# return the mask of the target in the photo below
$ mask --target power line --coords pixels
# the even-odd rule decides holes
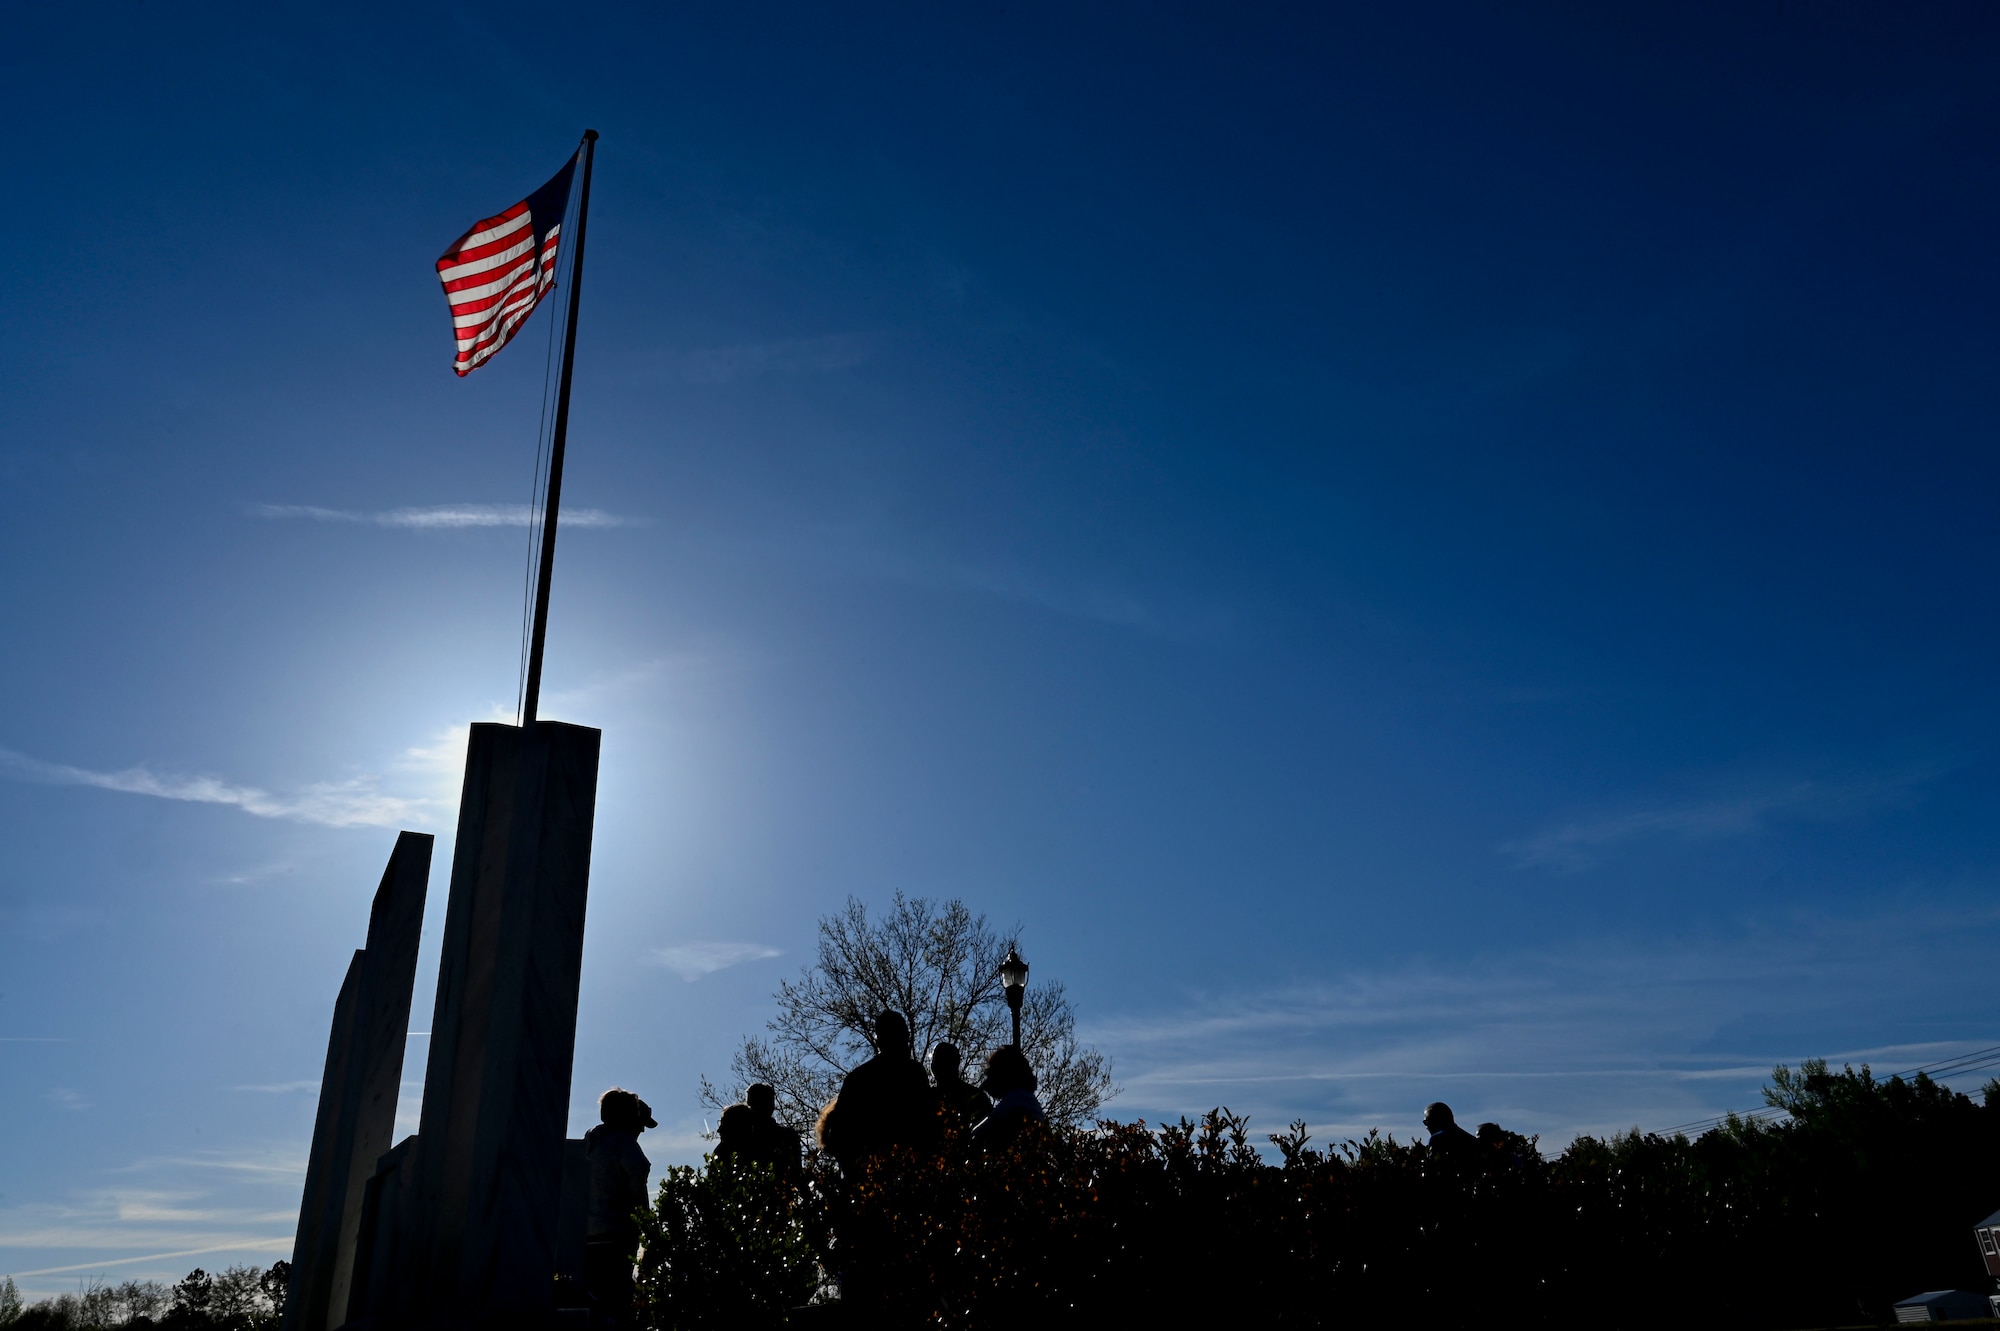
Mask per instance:
[[[1888,1079],[1900,1078],[1909,1079],[1920,1073],[1934,1080],[2000,1067],[2000,1044],[1950,1058],[1889,1074]],[[1679,1125],[1663,1130],[1660,1135],[1670,1136],[1693,1132],[1695,1136],[1722,1125],[1733,1117],[1740,1121],[1769,1122],[1785,1116],[1787,1111],[1775,1106],[1766,1106],[1755,1110],[1715,1116]]]

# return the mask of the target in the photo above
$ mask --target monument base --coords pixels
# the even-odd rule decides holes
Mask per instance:
[[[400,1255],[414,1239],[419,1219],[414,1213],[414,1178],[419,1137],[412,1135],[384,1155],[367,1183],[354,1264],[356,1273],[348,1319],[337,1331],[431,1331],[444,1326],[485,1329],[519,1325],[518,1319],[480,1320],[400,1314],[393,1310],[395,1292],[408,1275]],[[552,1295],[554,1320],[532,1323],[541,1326],[568,1326],[582,1313],[581,1327],[589,1324],[584,1268],[589,1180],[584,1140],[567,1138],[563,1144],[562,1188],[555,1228],[557,1243]]]

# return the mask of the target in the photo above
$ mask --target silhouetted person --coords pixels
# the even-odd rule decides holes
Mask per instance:
[[[994,1050],[987,1057],[980,1089],[994,1100],[993,1111],[973,1129],[973,1139],[982,1146],[991,1148],[1007,1144],[1015,1139],[1029,1122],[1046,1123],[1046,1114],[1036,1095],[1038,1080],[1026,1058],[1016,1046],[1008,1045]]]
[[[900,1013],[885,1010],[873,1019],[874,1055],[847,1074],[835,1099],[822,1111],[816,1132],[822,1146],[849,1174],[858,1175],[870,1161],[897,1147],[932,1141],[936,1122],[930,1081],[911,1054],[908,1024]],[[869,1207],[846,1207],[835,1221],[834,1268],[841,1284],[844,1315],[856,1326],[884,1325],[885,1311],[898,1297],[894,1270],[904,1249],[880,1213]]]
[[[967,1129],[974,1127],[991,1112],[991,1102],[984,1092],[964,1081],[961,1072],[961,1053],[953,1043],[941,1041],[932,1048],[929,1064],[935,1084],[935,1095],[941,1114]]]
[[[1502,1128],[1497,1123],[1485,1122],[1477,1126],[1476,1139],[1483,1157],[1490,1164],[1501,1164],[1518,1169],[1526,1164],[1525,1141],[1521,1137]]]
[[[635,1214],[647,1205],[650,1162],[637,1143],[638,1134],[657,1125],[646,1103],[630,1091],[614,1087],[599,1097],[601,1124],[589,1130],[584,1139],[590,1186],[587,1212],[585,1282],[599,1315],[611,1326],[629,1326],[634,1312],[634,1266],[641,1236]]]
[[[795,1174],[801,1165],[798,1134],[774,1120],[775,1094],[773,1088],[760,1083],[748,1088],[745,1102],[729,1105],[723,1111],[718,1128],[718,1144],[714,1153],[717,1158],[768,1165],[781,1179]]]
[[[734,1103],[725,1107],[719,1119],[717,1144],[712,1154],[719,1161],[755,1160],[756,1156],[756,1115],[747,1104]]]
[[[838,1159],[837,1140],[837,1122],[835,1112],[839,1104],[837,1096],[822,1107],[816,1118],[812,1133],[813,1140],[820,1149]]]
[[[774,1166],[781,1175],[791,1175],[799,1169],[801,1161],[801,1146],[798,1132],[775,1119],[776,1093],[774,1087],[758,1082],[750,1086],[746,1092],[745,1101],[756,1116],[757,1158]]]
[[[931,1124],[932,1093],[928,1077],[909,1051],[910,1037],[907,1022],[899,1012],[884,1011],[874,1019],[874,1056],[847,1073],[835,1102],[821,1120],[822,1142],[846,1169],[898,1146],[921,1142]]]
[[[1468,1163],[1475,1158],[1478,1144],[1476,1138],[1457,1124],[1452,1109],[1443,1102],[1434,1102],[1425,1107],[1423,1125],[1429,1135],[1427,1144],[1432,1154],[1439,1159],[1456,1163]]]

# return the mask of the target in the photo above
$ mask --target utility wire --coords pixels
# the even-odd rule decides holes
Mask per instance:
[[[1890,1074],[1888,1079],[1897,1078],[1909,1079],[1920,1073],[1936,1079],[2000,1067],[2000,1044]],[[1718,1115],[1665,1129],[1658,1135],[1671,1136],[1687,1133],[1697,1135],[1724,1124],[1732,1117],[1740,1121],[1769,1122],[1785,1116],[1787,1111],[1774,1105],[1733,1114]]]

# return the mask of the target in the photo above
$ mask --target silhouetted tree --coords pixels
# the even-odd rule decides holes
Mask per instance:
[[[231,1267],[213,1276],[199,1268],[170,1288],[158,1282],[128,1280],[112,1286],[97,1278],[86,1281],[76,1292],[57,1295],[23,1307],[11,1281],[0,1283],[0,1327],[8,1331],[137,1331],[155,1327],[205,1331],[273,1331],[280,1323],[288,1264],[280,1261],[267,1271],[248,1265]]]
[[[163,1321],[167,1328],[205,1328],[214,1325],[212,1316],[215,1300],[215,1281],[203,1268],[196,1268],[173,1287],[171,1307]]]
[[[1923,1076],[1877,1081],[1867,1067],[1832,1072],[1823,1060],[1808,1060],[1797,1070],[1777,1068],[1764,1098],[1786,1116],[1773,1122],[1734,1118],[1693,1140],[1634,1132],[1606,1140],[1581,1137],[1555,1163],[1557,1185],[1578,1220],[1568,1233],[1565,1283],[1611,1296],[1616,1265],[1677,1272],[1653,1297],[1656,1318],[1708,1316],[1727,1306],[1733,1318],[1773,1325],[1831,1325],[1883,1320],[1892,1301],[1927,1289],[1987,1287],[1971,1226],[2000,1206],[2000,1105],[1978,1103]]]
[[[767,1024],[768,1038],[748,1038],[730,1061],[733,1083],[727,1096],[703,1079],[703,1101],[717,1110],[753,1082],[767,1082],[778,1091],[778,1116],[796,1129],[808,1130],[822,1105],[836,1094],[843,1075],[872,1054],[867,1035],[875,1013],[889,1008],[909,1018],[917,1058],[941,1039],[959,1045],[967,1067],[1011,1038],[1010,1017],[996,970],[1014,937],[1002,938],[960,900],[936,901],[896,893],[886,916],[871,920],[863,903],[851,897],[841,912],[821,918],[816,961],[794,981],[782,982],[776,995],[778,1014]],[[1061,983],[1037,971],[1028,988],[1022,1015],[1022,1046],[1040,1080],[1039,1095],[1052,1121],[1069,1125],[1088,1123],[1115,1093],[1108,1057],[1076,1041],[1074,1015]]]
[[[18,1310],[13,1321],[6,1316],[4,1291],[0,1291],[0,1327],[10,1327],[15,1331],[100,1331],[104,1328],[148,1328],[156,1325],[155,1317],[166,1309],[170,1301],[170,1291],[158,1282],[128,1280],[112,1286],[97,1278],[85,1281],[76,1292],[61,1294]]]
[[[259,1285],[273,1320],[282,1323],[286,1311],[291,1271],[291,1263],[280,1259],[259,1277]]]

